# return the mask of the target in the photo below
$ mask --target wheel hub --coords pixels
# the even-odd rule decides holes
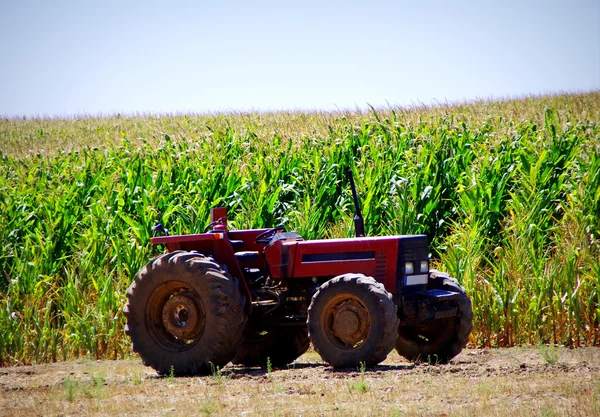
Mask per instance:
[[[366,338],[369,327],[369,315],[364,306],[352,299],[344,302],[334,308],[333,313],[333,317],[332,334],[348,346],[353,346]]]
[[[196,338],[203,326],[204,315],[199,302],[193,294],[185,292],[173,296],[166,302],[162,310],[162,322],[168,332],[176,338],[190,340]]]

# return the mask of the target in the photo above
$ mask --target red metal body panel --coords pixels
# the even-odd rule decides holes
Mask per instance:
[[[331,277],[347,273],[361,273],[374,278],[385,285],[387,291],[394,292],[396,288],[396,281],[398,254],[398,236],[389,237],[373,237],[302,241],[279,241],[266,249],[265,254],[269,265],[272,278],[283,280],[291,278],[324,277]]]
[[[226,231],[215,233],[207,233],[187,235],[164,236],[154,237],[150,239],[153,245],[161,244],[165,244],[170,251],[186,248],[193,248],[185,250],[197,250],[201,253],[205,254],[213,252],[207,252],[200,249],[201,248],[210,250],[213,241],[222,237],[218,234],[222,234],[224,239],[229,240],[240,240],[244,242],[243,246],[235,249],[247,251],[252,250],[263,251],[265,244],[256,244],[254,241],[257,235],[269,229],[248,229],[250,230],[230,231]]]
[[[153,245],[161,244],[165,244],[170,251],[182,249],[182,245],[188,246],[195,243],[202,246],[206,245],[205,241],[212,242],[216,237],[212,234],[205,233],[203,234],[181,235],[171,236],[164,236],[152,237],[150,240]]]
[[[190,251],[195,250],[204,255],[213,256],[218,262],[227,266],[228,271],[242,282],[241,286],[248,302],[247,304],[248,312],[251,308],[250,302],[252,298],[248,287],[239,264],[236,259],[235,254],[236,251],[258,250],[261,251],[265,244],[259,244],[254,243],[255,236],[268,229],[257,229],[235,232],[229,232],[225,231],[221,232],[189,235],[163,236],[150,238],[153,245],[161,244],[165,244],[170,252],[177,250],[183,250]],[[234,249],[230,239],[243,241],[244,244]]]

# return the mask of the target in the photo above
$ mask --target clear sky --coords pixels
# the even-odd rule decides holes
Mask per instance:
[[[406,1],[210,1],[136,1],[0,0],[0,116],[62,116],[66,115],[153,112],[195,112],[306,109],[330,110],[372,106],[427,104],[570,91],[600,90],[600,0]]]

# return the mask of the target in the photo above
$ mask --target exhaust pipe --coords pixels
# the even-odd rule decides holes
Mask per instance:
[[[364,221],[360,209],[359,203],[352,172],[349,168],[346,173],[350,184],[354,202],[355,210],[354,222],[355,232],[356,237],[365,237],[364,225]]]

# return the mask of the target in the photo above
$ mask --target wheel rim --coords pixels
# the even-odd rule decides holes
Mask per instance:
[[[168,333],[177,338],[181,339],[192,340],[197,336],[200,329],[203,316],[199,306],[199,302],[193,294],[188,292],[184,292],[173,296],[167,300],[162,310],[162,316],[163,324]]]
[[[325,306],[322,324],[330,341],[339,348],[344,349],[355,349],[362,345],[369,335],[371,321],[369,312],[365,305],[357,298],[351,295],[345,294],[331,299]]]
[[[197,293],[183,282],[171,281],[158,286],[151,294],[146,305],[146,315],[149,319],[147,322],[148,330],[155,341],[167,350],[177,351],[186,350],[195,344],[202,335],[205,327],[205,316],[204,307],[201,299]]]

